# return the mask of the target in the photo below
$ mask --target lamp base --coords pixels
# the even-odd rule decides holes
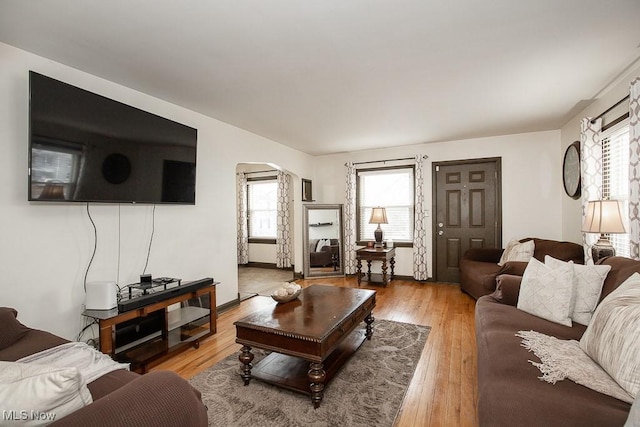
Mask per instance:
[[[375,243],[374,246],[376,248],[382,248],[383,246],[383,232],[379,224],[378,223],[378,227],[374,232]]]
[[[611,256],[615,256],[615,249],[608,240],[604,241],[601,239],[591,247],[592,258],[595,265],[600,260],[604,258]]]

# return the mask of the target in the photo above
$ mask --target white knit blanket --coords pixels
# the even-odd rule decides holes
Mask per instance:
[[[613,397],[628,403],[632,403],[634,399],[622,388],[594,361],[581,349],[578,341],[572,340],[563,340],[534,331],[519,331],[516,336],[522,338],[522,346],[531,351],[540,359],[541,363],[528,360],[531,364],[537,367],[543,375],[539,379],[553,384],[566,378],[579,384],[599,392]]]
[[[22,363],[42,364],[59,368],[72,367],[76,367],[87,383],[91,382],[105,374],[120,369],[124,369],[129,370],[129,364],[115,362],[109,356],[102,353],[83,342],[69,342],[25,357],[16,361]]]

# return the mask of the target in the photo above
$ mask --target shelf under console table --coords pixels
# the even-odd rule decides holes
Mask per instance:
[[[145,374],[148,369],[191,347],[198,348],[201,341],[217,332],[216,293],[216,281],[210,284],[189,292],[167,298],[138,308],[123,312],[116,310],[86,310],[83,315],[96,319],[99,325],[99,340],[101,352],[109,355],[116,360],[131,363],[131,370]],[[179,307],[170,307],[179,304]]]

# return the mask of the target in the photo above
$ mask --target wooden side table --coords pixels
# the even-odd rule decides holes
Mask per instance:
[[[371,265],[372,261],[382,261],[382,283],[385,287],[394,277],[395,253],[395,248],[377,248],[373,249],[367,248],[363,248],[356,251],[358,285],[360,286],[363,274],[362,269],[362,261],[366,259],[367,265],[367,280],[372,283]],[[391,271],[390,277],[387,274],[387,270],[390,265]]]

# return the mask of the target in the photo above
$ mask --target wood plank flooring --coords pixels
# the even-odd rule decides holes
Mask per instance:
[[[476,351],[474,325],[474,314],[475,300],[461,292],[458,285],[395,280],[388,287],[368,286],[364,281],[362,287],[377,290],[377,303],[374,313],[375,318],[431,326],[431,331],[396,421],[396,426],[477,426],[476,402],[477,398]],[[220,314],[218,318],[218,333],[202,342],[199,349],[191,349],[157,366],[151,370],[164,369],[172,370],[187,379],[204,370],[231,354],[239,353],[240,346],[235,341],[235,330],[233,322],[263,307],[271,299],[259,296],[243,301],[240,305]],[[340,278],[297,280],[303,287],[314,283],[357,288],[356,278]]]

